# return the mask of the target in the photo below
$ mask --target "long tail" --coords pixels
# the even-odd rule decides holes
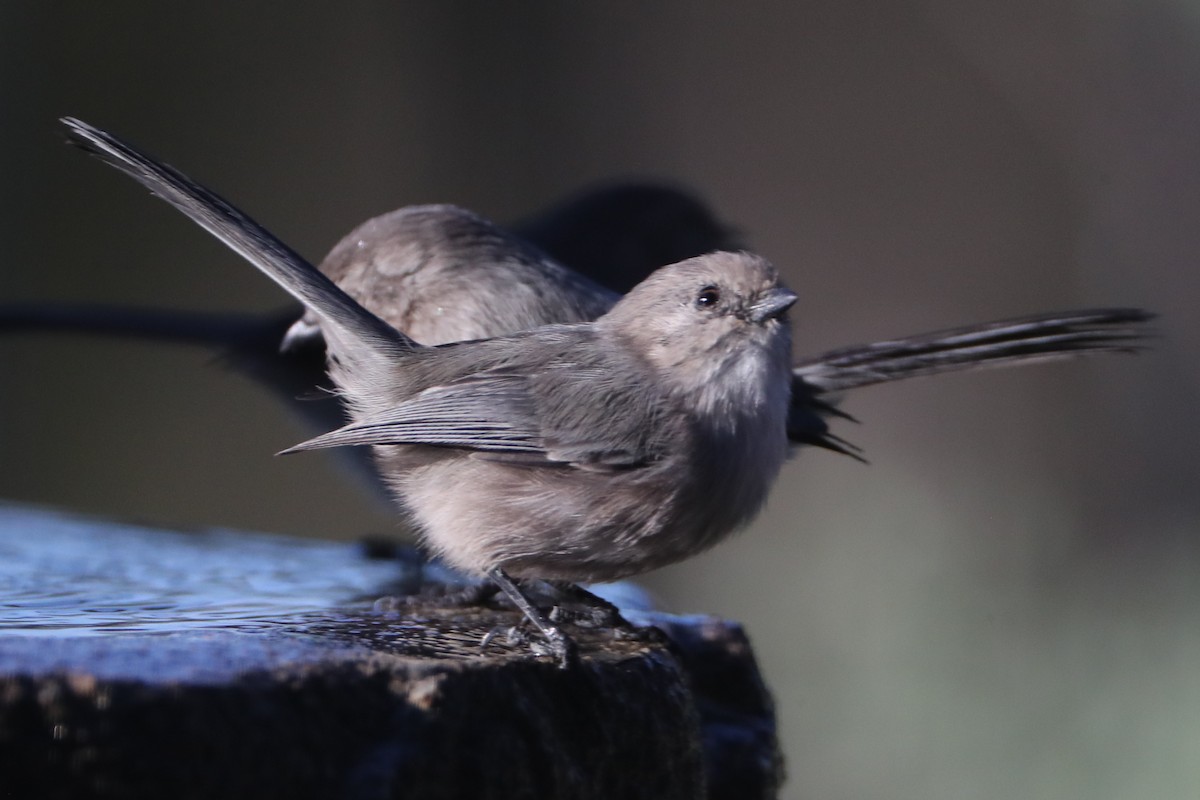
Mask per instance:
[[[793,443],[814,445],[864,461],[861,449],[829,432],[828,417],[856,420],[836,407],[836,393],[868,385],[950,371],[1031,363],[1094,353],[1140,351],[1151,334],[1144,325],[1155,316],[1141,309],[1115,308],[1051,313],[967,326],[898,339],[837,349],[799,362],[793,366],[792,402],[788,422],[788,437]]]
[[[1093,353],[1140,351],[1150,334],[1143,324],[1155,318],[1153,314],[1133,307],[1050,313],[954,328],[921,335],[837,349],[796,363],[793,368],[794,377],[816,394],[835,392],[890,381],[957,370],[1035,362]]]
[[[73,118],[63,118],[70,142],[129,175],[196,222],[245,258],[321,317],[322,321],[344,337],[359,357],[387,357],[419,347],[412,340],[366,310],[314,267],[252,219],[217,195],[116,137]]]

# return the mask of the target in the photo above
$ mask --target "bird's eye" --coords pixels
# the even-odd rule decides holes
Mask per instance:
[[[721,298],[721,293],[718,287],[709,285],[703,288],[698,294],[695,302],[697,307],[704,308],[711,308],[717,305]]]

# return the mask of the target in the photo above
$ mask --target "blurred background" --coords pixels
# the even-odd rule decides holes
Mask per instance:
[[[279,289],[134,182],[64,146],[55,119],[67,113],[128,137],[232,200],[314,261],[361,220],[405,204],[450,201],[509,222],[593,181],[651,177],[690,186],[785,272],[800,298],[793,315],[798,353],[1028,312],[1089,305],[1136,305],[1159,311],[1162,337],[1148,354],[934,378],[856,392],[843,406],[865,423],[836,429],[866,449],[871,465],[809,449],[787,466],[766,512],[738,539],[644,581],[671,611],[717,613],[745,622],[777,700],[789,769],[788,798],[1106,798],[1194,796],[1200,781],[1200,275],[1200,4],[1193,0],[804,2],[728,7],[716,2],[565,4],[548,1],[489,5],[465,2],[317,5],[16,2],[0,4],[0,301],[96,301],[221,310],[270,310],[287,304]],[[277,460],[271,454],[307,435],[264,390],[224,370],[198,349],[65,337],[0,339],[0,497],[169,526],[222,526],[345,539],[400,530],[395,520],[319,454]]]

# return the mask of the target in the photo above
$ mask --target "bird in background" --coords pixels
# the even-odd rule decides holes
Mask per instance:
[[[318,268],[367,309],[421,343],[430,345],[509,334],[546,324],[588,321],[603,315],[628,290],[660,266],[716,250],[740,249],[741,237],[692,192],[670,184],[614,183],[586,189],[506,229],[466,209],[447,204],[407,206],[364,222],[338,242]],[[814,445],[862,460],[860,449],[830,431],[829,418],[854,419],[838,407],[844,391],[874,384],[965,369],[1033,363],[1076,355],[1137,350],[1152,314],[1133,308],[1101,308],[1052,312],[968,325],[841,348],[795,360],[787,430],[793,445]],[[45,332],[114,335],[199,345],[214,350],[234,369],[265,385],[310,425],[323,430],[344,417],[337,403],[319,402],[328,387],[323,338],[314,316],[294,306],[262,314],[178,311],[130,307],[42,303],[0,306],[0,334]]]

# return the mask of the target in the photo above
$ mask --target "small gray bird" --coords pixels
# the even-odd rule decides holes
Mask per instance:
[[[515,235],[470,211],[450,205],[409,206],[367,221],[343,238],[321,263],[320,269],[372,313],[426,345],[499,336],[547,324],[594,320],[613,306],[623,291],[663,264],[720,249],[732,249],[732,235],[702,203],[676,188],[620,184],[583,193],[518,226]],[[1138,309],[1110,308],[1063,311],[967,326],[848,347],[804,358],[794,364],[788,435],[794,445],[814,445],[861,459],[858,449],[829,431],[828,416],[850,418],[834,404],[844,390],[924,375],[997,365],[1026,364],[1074,355],[1137,350],[1150,314]],[[38,331],[100,333],[196,344],[216,349],[228,364],[269,387],[314,429],[325,430],[344,421],[336,403],[296,402],[319,395],[312,390],[327,383],[324,345],[315,316],[289,310],[279,314],[223,314],[114,307],[39,305],[0,306],[0,334]],[[376,486],[376,474],[353,452],[345,459]]]
[[[380,469],[435,550],[456,566],[479,574],[498,567],[517,577],[580,581],[614,580],[668,564],[699,552],[745,523],[760,509],[787,453],[785,426],[790,384],[790,331],[782,318],[797,296],[781,286],[773,266],[755,255],[719,252],[664,267],[650,276],[596,322],[543,327],[521,334],[429,348],[399,339],[385,346],[361,335],[358,319],[348,325],[341,309],[322,299],[305,301],[320,314],[330,348],[331,375],[356,421],[284,452],[350,445],[375,445]],[[294,280],[275,278],[290,289]]]
[[[525,599],[511,577],[575,581],[618,579],[677,561],[709,547],[750,520],[760,508],[788,452],[786,429],[792,373],[786,312],[796,299],[767,261],[746,253],[717,252],[658,269],[593,323],[553,325],[510,336],[425,347],[371,313],[279,240],[219,197],[118,139],[75,119],[64,119],[73,142],[127,173],[205,228],[290,292],[318,319],[327,347],[330,374],[350,412],[352,423],[287,450],[372,445],[382,473],[431,548],[457,567],[491,577],[541,630],[564,665],[571,657],[572,643]]]
[[[449,204],[410,206],[367,220],[341,239],[320,264],[320,271],[366,308],[422,344],[437,344],[509,334],[553,323],[590,321],[604,314],[621,297],[548,256],[544,251],[475,213]],[[322,345],[319,316],[308,308],[285,334],[281,348],[285,353]]]

